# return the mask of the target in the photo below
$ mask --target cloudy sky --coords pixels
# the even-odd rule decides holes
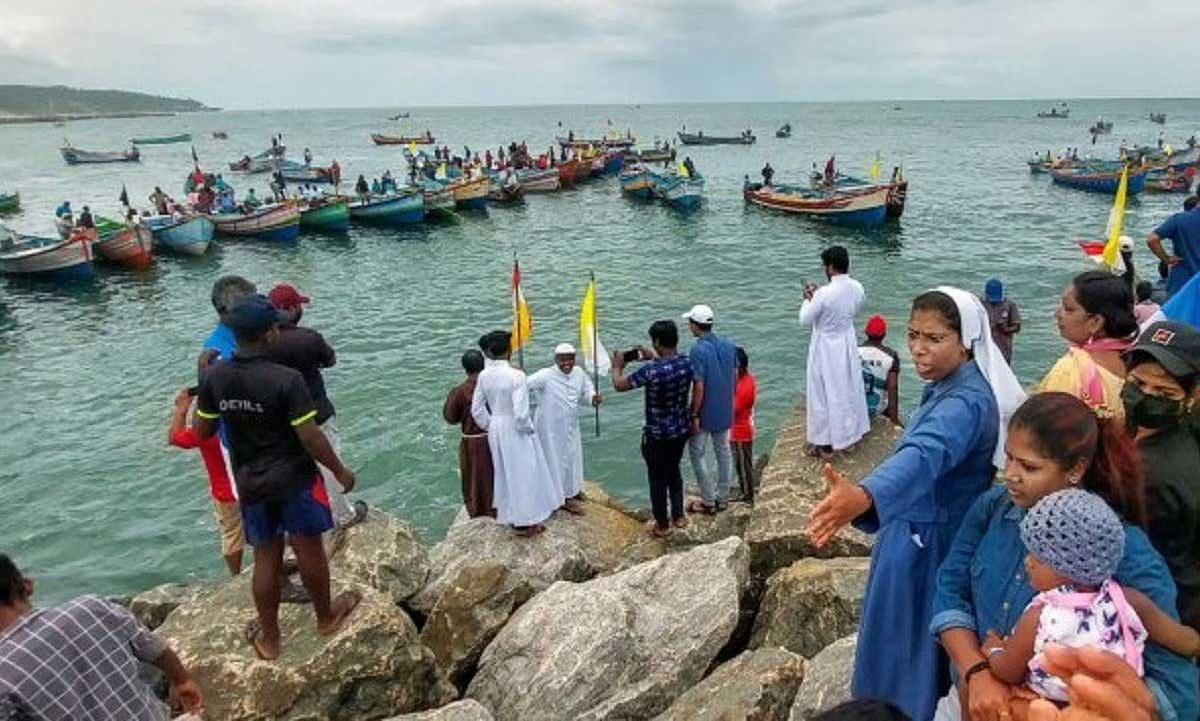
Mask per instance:
[[[338,107],[565,103],[1061,97],[1177,97],[1198,95],[1200,3],[1193,0],[625,0],[13,0],[0,0],[0,82],[111,87],[190,97],[228,108]]]

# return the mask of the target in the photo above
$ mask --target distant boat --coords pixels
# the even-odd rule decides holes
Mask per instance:
[[[1162,125],[1166,123],[1166,113],[1156,113],[1152,112],[1147,116],[1150,122]]]
[[[393,121],[397,121],[403,119],[407,119],[411,116],[409,112],[403,112],[389,117],[389,119]]]
[[[1036,114],[1038,118],[1047,119],[1064,119],[1068,118],[1070,112],[1069,108],[1064,108],[1060,110],[1057,108],[1052,108],[1048,111],[1040,111]]]
[[[619,136],[606,138],[577,138],[570,136],[556,136],[555,140],[561,147],[570,148],[628,148],[636,145],[636,138]]]
[[[1096,121],[1089,129],[1090,134],[1095,135],[1108,134],[1112,132],[1113,126],[1112,122],[1103,117],[1099,117]]]
[[[274,162],[273,169],[278,170],[286,181],[305,183],[332,183],[332,174],[329,168],[305,165],[294,161],[280,160]]]
[[[676,173],[655,174],[654,194],[676,208],[687,210],[694,209],[701,204],[705,182],[703,176],[686,177]]]
[[[192,137],[190,133],[176,134],[178,135],[168,136],[138,138],[134,138],[130,142],[135,145],[157,145],[172,144],[191,141]]]
[[[204,255],[215,233],[215,224],[208,218],[201,215],[196,215],[177,219],[169,215],[143,216],[144,221],[151,230],[156,244],[168,250],[186,255],[197,256]]]
[[[292,203],[266,205],[247,213],[220,213],[209,216],[219,232],[230,235],[254,237],[267,240],[295,240],[299,234],[300,212],[298,206]]]
[[[524,192],[529,193],[552,192],[559,189],[559,173],[557,168],[549,168],[544,170],[530,169],[524,169],[517,171]]]
[[[85,237],[67,240],[18,234],[0,225],[0,273],[69,281],[87,280],[93,278],[91,243]]]
[[[628,148],[623,151],[627,162],[632,161],[638,161],[650,163],[667,161],[672,159],[672,149],[665,146],[659,147],[655,147],[651,149]]]
[[[433,144],[435,140],[431,133],[427,132],[419,136],[393,136],[376,133],[371,133],[370,137],[375,145],[405,145],[414,144],[418,145]]]
[[[222,140],[228,139],[228,133],[224,131],[213,131],[211,134],[213,139],[217,139]]]
[[[250,174],[261,173],[274,170],[275,166],[275,161],[271,158],[244,158],[238,161],[229,163],[229,167],[231,171],[238,171]]]
[[[886,219],[888,214],[887,206],[889,192],[887,186],[872,186],[856,189],[813,189],[786,185],[764,186],[758,183],[747,183],[744,187],[744,198],[747,202],[767,208],[829,221],[834,224],[868,228],[880,226]]]
[[[19,209],[20,201],[19,193],[15,192],[10,194],[0,193],[0,214],[16,212]]]
[[[792,127],[790,123],[786,123],[778,129],[774,135],[778,138],[789,138],[792,133]]]
[[[1115,169],[1104,167],[1091,167],[1085,165],[1076,167],[1051,170],[1053,181],[1058,184],[1086,191],[1108,194],[1115,194],[1119,185],[1122,172],[1119,168]],[[1131,170],[1128,178],[1127,193],[1132,194],[1141,193],[1145,187],[1147,173],[1145,169]]]
[[[677,133],[680,142],[686,145],[748,145],[756,142],[756,137],[752,134],[748,133],[744,133],[738,136],[705,136],[702,131],[697,134],[690,134],[681,131]]]
[[[309,200],[302,204],[300,222],[301,227],[318,231],[340,233],[348,231],[350,226],[349,199],[342,197],[317,200]]]
[[[63,158],[69,165],[84,164],[95,164],[125,162],[140,162],[140,154],[136,147],[129,151],[113,152],[99,152],[80,150],[67,145],[59,149]]]

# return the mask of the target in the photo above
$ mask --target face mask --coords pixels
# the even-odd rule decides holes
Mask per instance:
[[[1126,383],[1122,390],[1121,396],[1125,409],[1127,422],[1134,426],[1149,429],[1161,429],[1177,424],[1184,415],[1183,401],[1157,396],[1147,395],[1133,383]]]

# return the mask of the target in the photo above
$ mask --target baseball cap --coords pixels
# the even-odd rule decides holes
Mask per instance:
[[[989,302],[997,303],[1003,301],[1003,286],[1001,281],[997,278],[990,278],[985,285],[985,298]]]
[[[310,298],[302,294],[293,286],[289,284],[278,284],[269,292],[269,301],[276,308],[283,310],[295,308],[302,304],[306,304],[310,302]]]
[[[1172,321],[1160,321],[1149,326],[1140,336],[1134,345],[1128,352],[1126,357],[1130,358],[1139,353],[1144,353],[1162,365],[1167,372],[1177,377],[1185,377],[1200,373],[1200,331],[1186,324]]]
[[[880,315],[874,315],[866,322],[865,331],[867,336],[873,338],[881,338],[887,335],[887,324],[885,319]]]
[[[281,318],[279,311],[266,297],[260,294],[255,294],[243,298],[236,303],[230,311],[227,318],[228,325],[235,329],[250,330],[262,330],[280,322]]]
[[[688,312],[682,315],[682,318],[686,319],[701,325],[712,325],[714,322],[714,314],[712,310],[708,305],[702,304],[696,304]]]
[[[573,345],[569,343],[559,343],[554,349],[554,355],[574,355],[576,351]]]

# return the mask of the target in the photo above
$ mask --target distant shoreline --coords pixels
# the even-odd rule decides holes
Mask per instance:
[[[64,114],[14,115],[0,115],[0,125],[64,122],[86,120],[155,117],[170,117],[181,113],[173,111],[136,111],[130,112]],[[192,111],[190,112],[218,112],[220,108],[208,108],[204,110]]]

